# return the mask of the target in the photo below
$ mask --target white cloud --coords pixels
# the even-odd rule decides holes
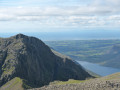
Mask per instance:
[[[65,7],[66,6],[50,6],[47,4],[49,6],[40,6],[34,7],[28,6],[24,7],[26,6],[3,7],[0,7],[0,22],[5,21],[14,21],[19,22],[19,21],[23,22],[26,21],[39,22],[39,26],[40,25],[44,26],[42,25],[57,26],[74,26],[78,27],[85,26],[110,26],[114,24],[116,25],[114,26],[118,26],[120,25],[119,21],[120,23],[120,0],[91,0],[94,2],[84,5],[77,5],[69,6],[69,5]],[[69,2],[74,2],[73,0],[62,1],[58,0],[55,0],[53,1],[57,3],[57,1],[62,2],[66,2],[71,1]],[[41,0],[38,1],[41,2],[50,2],[50,0],[45,1]],[[29,1],[26,1],[23,3],[30,2],[28,3],[33,2],[33,0],[31,1],[27,0]],[[75,2],[81,2],[79,0],[75,0]],[[34,1],[34,2],[36,1],[37,3],[37,0]]]
[[[108,17],[108,20],[120,20],[120,15],[112,15]]]

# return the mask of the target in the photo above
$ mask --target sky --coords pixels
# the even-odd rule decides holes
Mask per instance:
[[[120,28],[120,0],[0,0],[0,32],[57,32],[70,31],[91,30],[119,30]]]

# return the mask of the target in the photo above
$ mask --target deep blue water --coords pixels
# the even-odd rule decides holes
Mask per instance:
[[[120,72],[120,69],[108,67],[105,67],[100,65],[87,62],[83,61],[76,61],[79,63],[85,68],[97,74],[102,76],[106,76],[117,72]]]

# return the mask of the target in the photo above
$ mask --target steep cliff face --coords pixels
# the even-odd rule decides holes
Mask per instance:
[[[0,41],[0,86],[4,84],[13,78],[18,77],[19,77],[25,80],[29,86],[30,85],[32,87],[39,87],[47,84],[52,81],[57,80],[62,80],[75,79],[82,80],[90,76],[87,72],[83,70],[81,66],[76,64],[70,59],[68,57],[54,54],[54,52],[46,45],[40,40],[34,37],[30,37],[20,34],[17,35],[9,38],[1,38]]]

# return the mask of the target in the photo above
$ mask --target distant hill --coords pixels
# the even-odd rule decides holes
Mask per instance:
[[[45,43],[57,51],[59,51],[59,52],[71,57],[72,59],[77,60],[90,62],[95,63],[106,66],[110,67],[119,68],[120,68],[120,62],[119,64],[120,60],[120,40],[73,40],[69,41],[49,41]]]
[[[120,68],[120,44],[116,44],[118,45],[113,45],[113,46],[110,50],[109,49],[107,53],[103,55],[102,60],[104,63],[102,63],[102,65],[111,67],[111,66],[116,68]]]
[[[41,87],[41,86],[49,84],[49,82],[56,80],[66,81],[67,80],[72,79],[79,80],[83,80],[89,77],[91,77],[81,66],[73,62],[70,58],[60,54],[58,52],[54,51],[53,51],[45,44],[40,40],[34,37],[29,37],[22,34],[18,34],[18,35],[8,38],[0,38],[0,86],[5,85],[7,82],[7,87],[11,87],[12,89],[10,90],[13,90],[12,85],[16,88],[16,84],[20,87],[22,84],[22,88],[26,88]],[[11,80],[16,83],[14,83],[10,84],[9,81]],[[4,88],[3,86],[2,88]],[[0,90],[2,90],[1,88]]]

